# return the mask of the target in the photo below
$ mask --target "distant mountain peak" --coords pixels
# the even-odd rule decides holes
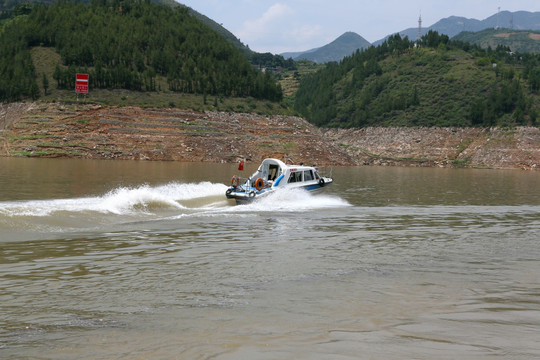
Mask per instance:
[[[292,58],[296,60],[304,59],[313,61],[319,63],[325,63],[333,61],[339,61],[345,57],[350,55],[359,49],[369,48],[371,44],[361,36],[354,32],[348,31],[341,35],[330,43],[321,47],[301,52],[289,53],[282,53],[281,55],[286,58]]]

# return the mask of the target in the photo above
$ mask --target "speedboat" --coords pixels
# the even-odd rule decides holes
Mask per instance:
[[[231,178],[231,185],[226,191],[226,197],[229,199],[235,199],[238,204],[245,203],[267,195],[273,192],[281,189],[302,188],[309,191],[319,190],[324,187],[332,183],[333,179],[329,176],[321,176],[316,166],[306,166],[301,163],[298,165],[289,165],[277,159],[272,158],[268,158],[263,160],[257,171],[250,176],[242,183],[243,179],[236,175]]]

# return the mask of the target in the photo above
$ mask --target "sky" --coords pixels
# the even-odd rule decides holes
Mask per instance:
[[[540,0],[372,0],[368,1],[364,0],[175,0],[205,15],[223,26],[253,50],[259,52],[270,52],[276,54],[293,51],[303,51],[323,46],[332,41],[347,31],[355,32],[372,43],[389,35],[411,27],[418,28],[418,19],[421,14],[423,27],[429,27],[441,19],[451,16],[459,16],[481,20],[497,13],[499,6],[502,11],[517,11],[522,10],[534,12],[540,11]]]

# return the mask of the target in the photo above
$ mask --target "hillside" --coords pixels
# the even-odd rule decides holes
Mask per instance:
[[[540,53],[540,31],[536,31],[503,29],[487,29],[477,32],[463,32],[455,36],[453,40],[466,42],[478,45],[483,48],[495,48],[498,46],[502,46],[510,48],[513,52],[528,53]]]
[[[185,5],[173,0],[152,0],[152,2],[173,8],[178,7],[185,7],[192,16],[194,16],[225,38],[232,44],[246,54],[251,53],[251,50],[245,45],[229,31],[222,26],[206,16]],[[36,3],[48,5],[54,4],[55,0],[0,0],[0,13],[6,13],[19,7],[30,7],[27,5],[38,4]],[[92,0],[78,0],[79,2],[88,4]]]
[[[196,18],[211,29],[221,36],[236,48],[242,52],[252,64],[261,68],[268,68],[273,69],[277,67],[293,69],[295,65],[281,56],[268,53],[258,53],[251,50],[248,46],[244,44],[231,32],[213,20],[189,7],[174,0],[151,0],[153,3],[166,6],[173,9],[179,7],[187,10],[190,15]],[[0,0],[0,26],[2,20],[15,15],[27,14],[35,4],[51,5],[56,0]],[[91,0],[77,0],[81,3],[90,4]]]
[[[333,61],[339,61],[345,57],[350,55],[359,49],[365,49],[372,45],[361,36],[353,32],[347,32],[342,35],[330,43],[319,48],[308,50],[308,51],[292,53],[286,53],[280,54],[286,58],[292,58],[295,60],[309,60],[318,63],[325,63]]]
[[[202,22],[208,26],[222,36],[235,47],[242,51],[245,55],[249,55],[253,53],[249,48],[245,45],[233,34],[222,26],[206,16],[196,11],[191,8],[187,7],[190,14],[198,18]],[[186,5],[176,3],[174,0],[170,0],[174,3],[181,6],[185,6]],[[158,0],[162,2],[166,0]]]
[[[54,69],[54,81],[57,88],[74,90],[75,73],[82,72],[90,74],[90,89],[119,89],[148,92],[170,91],[180,94],[195,94],[234,97],[248,97],[278,101],[282,99],[282,92],[275,79],[268,73],[263,73],[252,67],[246,57],[221,36],[190,14],[186,7],[173,7],[137,0],[105,1],[89,4],[70,2],[58,2],[48,6],[37,4],[27,8],[23,14],[16,13],[2,25],[0,36],[0,101],[14,101],[26,98],[35,99],[45,94],[52,83],[45,75],[37,73],[30,51],[35,46],[54,48],[59,57]]]
[[[529,54],[514,56],[504,48],[499,48],[495,51],[489,51],[464,43],[449,41],[448,37],[431,32],[423,37],[419,49],[411,42],[396,35],[378,47],[373,47],[345,58],[340,64],[330,63],[323,69],[303,80],[296,95],[295,108],[299,113],[318,126],[344,127],[391,126],[498,126],[535,125],[540,111],[540,56]]]

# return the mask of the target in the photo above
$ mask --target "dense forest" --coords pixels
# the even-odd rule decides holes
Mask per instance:
[[[397,34],[391,37],[381,45],[357,52],[338,63],[330,63],[320,71],[305,78],[301,83],[295,99],[295,109],[313,123],[320,126],[341,127],[393,126],[475,126],[538,125],[539,94],[540,88],[540,55],[512,53],[509,48],[501,46],[484,50],[478,46],[451,40],[446,35],[430,32],[417,44]]]
[[[63,60],[56,66],[54,77],[59,88],[73,89],[76,72],[90,73],[90,88],[124,89],[138,91],[156,91],[156,76],[166,77],[169,90],[176,92],[244,97],[249,96],[259,99],[278,101],[282,99],[282,89],[269,72],[264,73],[254,68],[243,54],[218,34],[189,13],[187,8],[165,6],[142,0],[94,0],[89,4],[71,1],[59,1],[50,5],[38,4],[19,6],[10,11],[10,17],[0,24],[0,101],[15,101],[25,98],[37,99],[40,95],[37,81],[41,80],[35,69],[30,53],[32,46],[54,47]]]

